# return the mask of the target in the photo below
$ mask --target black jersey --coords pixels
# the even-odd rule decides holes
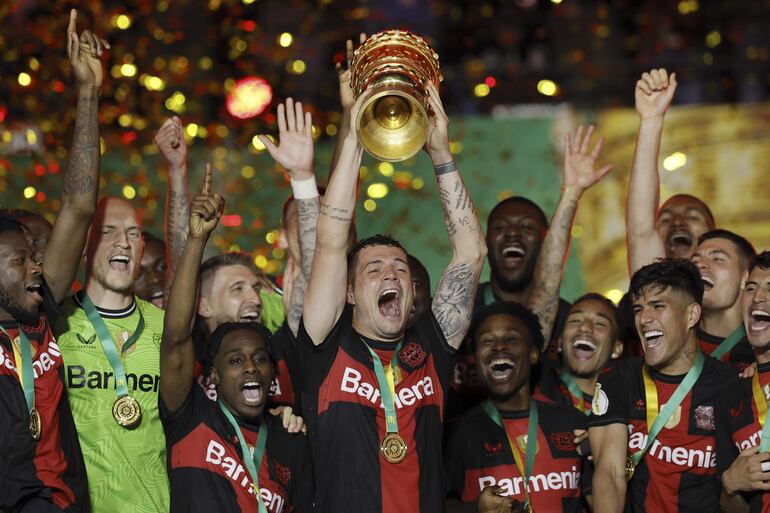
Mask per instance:
[[[529,410],[500,413],[508,435],[489,417],[483,407],[479,405],[455,420],[450,427],[445,457],[445,463],[450,484],[449,495],[465,502],[475,502],[484,488],[488,486],[501,486],[503,494],[524,502],[524,480],[517,467],[507,437],[518,443],[523,456],[525,452]],[[577,452],[574,439],[573,429],[587,429],[587,418],[575,409],[537,401],[536,405],[538,413],[538,449],[529,482],[530,502],[534,511],[553,512],[583,512],[583,496],[591,494],[591,468]]]
[[[160,413],[166,437],[168,474],[171,491],[171,513],[258,512],[258,504],[251,478],[244,461],[237,435],[217,403],[209,399],[200,387],[193,385],[190,394],[181,408],[175,412],[169,412],[160,397]],[[270,513],[302,512],[312,512],[313,482],[308,442],[303,434],[290,434],[284,430],[278,417],[266,415],[268,434],[265,452],[258,473],[260,496]],[[256,443],[258,428],[241,423],[241,431],[251,451]]]
[[[754,352],[745,335],[744,335],[736,345],[729,351],[722,356],[720,360],[731,365],[739,370],[741,370],[755,362],[755,357]],[[700,349],[707,355],[711,355],[724,340],[727,337],[720,337],[709,334],[697,327],[696,331]]]
[[[733,368],[712,358],[705,358],[701,375],[659,434],[637,467],[628,489],[628,511],[654,513],[716,513],[721,511],[719,501],[721,488],[716,476],[715,404],[718,392],[736,378]],[[642,357],[619,361],[610,371],[600,376],[594,396],[592,414],[589,418],[589,426],[598,427],[618,423],[628,427],[628,455],[639,452],[646,443],[648,432]],[[663,407],[685,376],[664,375],[650,368],[650,375],[656,386],[659,408]]]
[[[30,416],[17,369],[20,365],[14,354],[14,345],[19,352],[18,322],[3,323],[3,327],[13,339],[13,342],[0,332],[0,454],[2,458],[0,465],[0,511],[16,511],[26,504],[41,501],[39,505],[45,507],[43,501],[52,503],[63,510],[84,513],[90,511],[86,471],[71,411],[65,393],[62,355],[52,332],[52,324],[59,313],[48,287],[43,285],[44,311],[36,325],[23,325],[23,330],[31,344],[34,376],[35,407],[41,418],[41,437],[36,441],[30,434]]]
[[[352,327],[352,311],[348,307],[322,344],[316,347],[301,324],[298,337],[303,371],[303,412],[310,431],[316,478],[316,511],[320,513],[338,513],[344,511],[362,513],[443,512],[445,493],[442,451],[444,400],[450,377],[454,349],[447,343],[430,309],[408,332],[396,357],[401,379],[396,385],[395,403],[399,432],[408,447],[406,458],[398,464],[388,463],[380,453],[380,443],[386,433],[384,409],[371,355],[366,345],[374,350],[386,369],[394,355],[396,346],[362,338]]]
[[[583,412],[590,412],[592,403],[593,395],[581,391],[580,395],[576,397],[571,394],[566,384],[560,379],[560,368],[550,361],[546,360],[541,364],[537,386],[533,394],[536,399],[564,406],[571,406]]]
[[[762,428],[753,394],[752,378],[735,380],[730,386],[725,387],[718,397],[716,409],[717,444],[717,467],[720,475],[728,469],[742,451],[752,447],[759,446]],[[757,492],[744,494],[750,504],[750,513],[770,513],[770,493]],[[757,371],[762,400],[770,399],[770,362],[758,365]]]

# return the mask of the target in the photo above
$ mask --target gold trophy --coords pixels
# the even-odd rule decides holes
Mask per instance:
[[[355,50],[351,66],[351,85],[356,99],[364,93],[367,97],[358,114],[355,124],[359,140],[368,153],[382,161],[395,162],[405,160],[415,155],[426,143],[428,122],[427,83],[432,82],[438,84],[443,78],[440,73],[438,56],[422,38],[409,32],[400,30],[388,30],[373,35]]]

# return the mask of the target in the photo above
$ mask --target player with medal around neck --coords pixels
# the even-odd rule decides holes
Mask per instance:
[[[120,198],[108,197],[99,201],[86,246],[86,281],[84,290],[63,304],[67,315],[57,325],[59,341],[65,361],[68,394],[89,474],[89,485],[93,511],[97,513],[117,510],[128,511],[168,511],[168,483],[165,466],[165,446],[157,404],[157,383],[159,379],[159,346],[164,311],[133,295],[134,282],[139,273],[144,244],[140,216],[130,203]],[[109,462],[103,454],[118,452],[126,456]],[[90,333],[96,335],[90,344],[83,344],[82,339]],[[140,471],[132,461],[143,461]]]

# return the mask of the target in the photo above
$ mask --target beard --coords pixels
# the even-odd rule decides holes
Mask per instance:
[[[23,324],[33,326],[39,324],[39,316],[40,314],[38,309],[29,310],[22,306],[21,302],[16,299],[4,285],[0,285],[0,308],[2,308],[12,316],[16,320]]]
[[[524,290],[531,284],[537,262],[539,250],[525,261],[523,267],[516,271],[514,276],[507,276],[503,273],[496,273],[495,270],[498,266],[496,256],[490,257],[490,265],[493,276],[501,289],[507,292],[520,292]]]

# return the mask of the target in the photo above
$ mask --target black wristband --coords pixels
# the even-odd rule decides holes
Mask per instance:
[[[438,176],[456,171],[459,170],[458,169],[454,161],[450,161],[450,162],[443,164],[438,165],[434,165],[434,171],[436,176]]]

